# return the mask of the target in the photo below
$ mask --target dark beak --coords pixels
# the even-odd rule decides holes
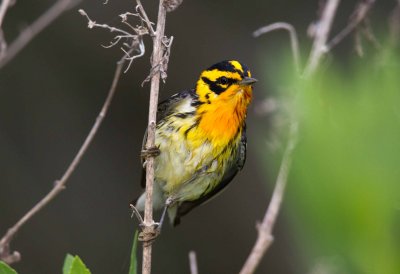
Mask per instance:
[[[249,77],[245,77],[242,81],[239,82],[239,85],[244,86],[250,85],[258,81],[257,79]]]

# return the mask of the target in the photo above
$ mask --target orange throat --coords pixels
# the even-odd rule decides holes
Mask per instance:
[[[198,127],[209,141],[210,141],[216,145],[226,146],[231,141],[242,131],[247,113],[247,109],[252,97],[252,91],[251,87],[244,87],[237,91],[237,90],[229,92],[227,91],[219,95],[218,99],[214,100],[211,104],[206,102],[201,105],[197,111],[198,115],[201,117]]]

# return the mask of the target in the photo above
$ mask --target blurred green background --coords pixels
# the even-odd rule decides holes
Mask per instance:
[[[154,248],[154,273],[188,273],[188,251],[196,250],[200,273],[237,273],[256,239],[255,223],[263,217],[275,180],[286,136],[287,109],[293,110],[301,122],[299,146],[294,155],[294,162],[282,211],[275,229],[275,241],[256,273],[400,273],[400,227],[399,168],[400,158],[399,67],[398,56],[366,45],[366,56],[361,61],[355,56],[353,38],[349,37],[330,54],[314,81],[306,83],[293,81],[287,33],[276,32],[256,39],[250,35],[257,28],[276,21],[288,21],[297,28],[304,56],[309,52],[310,40],[305,33],[309,23],[315,19],[319,1],[195,1],[185,0],[179,9],[168,15],[166,33],[175,37],[170,59],[167,83],[161,87],[161,98],[193,86],[201,70],[223,59],[237,59],[248,65],[259,82],[255,85],[254,100],[248,115],[248,156],[245,168],[221,196],[185,217],[176,229],[166,225]],[[116,61],[122,54],[118,48],[104,49],[99,45],[107,44],[113,36],[104,30],[87,30],[87,21],[76,11],[82,7],[96,22],[119,25],[119,14],[134,10],[134,1],[111,1],[105,6],[102,1],[86,1],[66,13],[36,38],[10,63],[0,71],[0,235],[44,195],[61,175],[77,151],[95,119],[110,86]],[[12,243],[12,248],[22,252],[22,261],[12,266],[21,273],[59,273],[66,253],[78,254],[94,273],[128,273],[131,240],[138,222],[129,218],[128,202],[142,191],[139,186],[141,170],[139,156],[143,132],[147,123],[148,86],[140,87],[149,70],[150,39],[146,39],[146,57],[137,60],[121,80],[109,113],[93,143],[62,194],[23,228]],[[9,10],[4,22],[4,30],[8,42],[55,1],[28,2],[19,1]],[[370,22],[383,46],[387,39],[387,20],[397,1],[378,1],[373,9]],[[344,27],[357,1],[342,1],[333,28],[334,34]],[[143,1],[149,16],[155,18],[158,1]],[[292,102],[293,92],[300,95]]]

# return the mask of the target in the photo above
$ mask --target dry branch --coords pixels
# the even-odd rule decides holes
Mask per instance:
[[[9,264],[19,261],[20,257],[18,252],[10,253],[10,243],[15,235],[24,224],[47,205],[64,189],[67,182],[70,177],[75,170],[94,138],[108,110],[115,93],[117,86],[125,60],[123,58],[117,65],[114,76],[113,81],[105,101],[101,110],[97,117],[95,122],[92,127],[84,142],[65,172],[60,179],[55,181],[54,186],[49,193],[45,196],[32,208],[13,226],[9,228],[7,232],[0,241],[0,260],[4,261]]]
[[[151,61],[152,68],[151,73],[150,97],[149,108],[146,150],[149,150],[155,147],[155,134],[156,120],[158,101],[159,87],[161,74],[160,67],[162,60],[164,50],[162,41],[164,37],[164,33],[166,20],[166,11],[163,0],[160,0],[155,35],[153,38],[153,51]],[[155,223],[153,219],[153,209],[152,205],[153,195],[154,169],[154,156],[148,155],[146,158],[146,196],[145,203],[144,220],[142,234],[144,242],[143,247],[142,274],[151,274],[152,249],[152,242],[153,238],[156,233]]]
[[[95,21],[91,19],[87,13],[81,8],[78,12],[88,20],[88,29],[98,28],[102,28],[108,30],[112,33],[118,33],[108,45],[101,45],[105,48],[110,48],[115,46],[119,44],[123,44],[120,48],[124,53],[123,59],[128,61],[128,64],[124,72],[127,72],[131,66],[132,62],[136,59],[143,56],[145,53],[145,48],[143,40],[143,36],[149,34],[149,30],[142,26],[138,26],[133,27],[128,21],[128,16],[134,16],[139,18],[142,23],[144,19],[137,13],[133,13],[127,12],[120,15],[122,23],[128,26],[130,30],[128,31],[118,28],[110,26],[106,24],[99,24]],[[132,55],[133,52],[136,52],[137,54]]]
[[[296,146],[298,137],[298,122],[293,122],[290,127],[289,140],[284,153],[277,179],[270,203],[263,219],[262,223],[257,225],[258,235],[257,239],[248,257],[239,274],[247,274],[254,273],[262,258],[267,250],[273,242],[273,236],[272,232],[279,212],[285,191],[287,180],[291,165],[292,159],[292,153]]]
[[[44,13],[33,23],[29,26],[11,43],[9,47],[4,49],[4,50],[0,56],[0,69],[3,67],[19,53],[33,38],[47,27],[65,11],[69,9],[74,7],[82,1],[80,0],[59,0]],[[1,28],[0,33],[1,35]]]

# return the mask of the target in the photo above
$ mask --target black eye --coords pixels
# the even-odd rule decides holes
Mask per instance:
[[[228,80],[226,77],[223,77],[219,78],[219,80],[220,84],[224,85],[228,84],[229,81]]]

